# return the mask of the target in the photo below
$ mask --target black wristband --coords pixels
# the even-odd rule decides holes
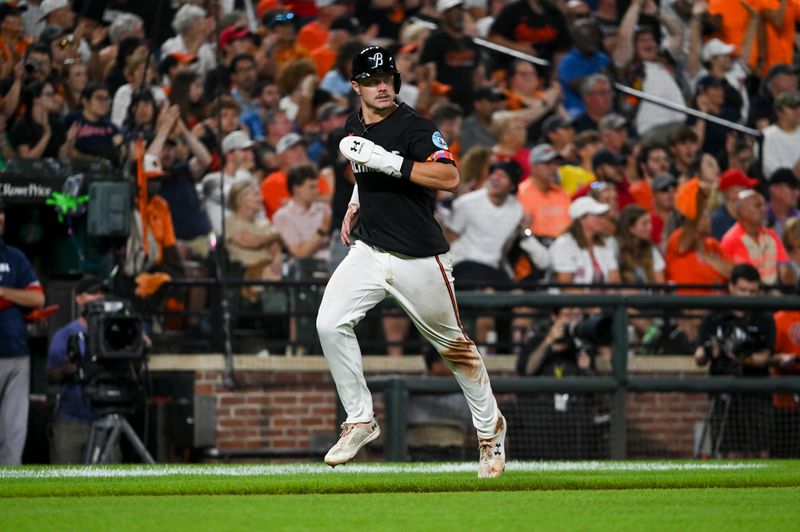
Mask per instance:
[[[410,181],[414,162],[413,160],[408,158],[404,158],[400,170],[401,174],[401,178]]]

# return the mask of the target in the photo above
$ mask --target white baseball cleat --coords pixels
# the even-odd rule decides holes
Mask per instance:
[[[353,459],[360,449],[368,443],[379,437],[381,432],[380,428],[374,418],[370,422],[360,423],[343,423],[340,438],[336,444],[329,450],[324,459],[325,463],[333,467],[348,462]]]
[[[499,477],[504,470],[505,466],[505,442],[507,427],[505,418],[500,414],[497,423],[497,430],[494,436],[488,439],[479,439],[479,461],[478,478],[494,478]]]

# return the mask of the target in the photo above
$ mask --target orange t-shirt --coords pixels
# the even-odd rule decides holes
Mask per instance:
[[[0,56],[4,62],[13,61],[15,62],[24,57],[27,48],[32,41],[31,39],[19,39],[14,43],[13,47],[9,47],[8,45],[2,37],[0,37]]]
[[[679,254],[679,242],[684,228],[677,228],[668,239],[664,257],[666,264],[666,269],[665,273],[667,281],[679,284],[718,284],[723,287],[727,280],[709,264],[694,250]],[[719,242],[711,237],[706,237],[703,243],[705,254],[721,256],[723,255]],[[677,292],[683,294],[714,294],[715,290],[692,289],[682,289]]]
[[[789,260],[782,242],[772,229],[762,228],[756,240],[748,235],[741,224],[737,222],[726,232],[721,241],[721,247],[725,256],[735,264],[746,263],[753,265],[760,272],[762,283],[767,284],[774,284],[778,282],[778,265]]]
[[[744,39],[750,16],[748,12],[738,1],[724,0],[708,0],[708,12],[713,15],[719,15],[722,19],[721,28],[713,36],[718,38],[727,43],[735,45],[738,53]],[[779,8],[779,0],[743,0],[758,12]],[[746,59],[751,69],[755,67],[758,56],[758,39],[756,36],[750,57]]]
[[[774,314],[774,318],[776,330],[775,345],[774,353],[790,353],[796,356],[794,368],[780,368],[776,367],[771,369],[772,375],[800,375],[800,311],[779,311]],[[773,394],[773,405],[778,408],[796,408],[800,407],[795,400],[794,394]]]
[[[314,50],[326,44],[328,39],[329,32],[317,21],[312,21],[301,28],[297,35],[297,43],[307,50]]]
[[[653,192],[650,184],[646,179],[642,179],[630,185],[629,190],[634,199],[634,201],[649,212],[653,212]]]
[[[568,212],[571,200],[564,190],[552,183],[547,191],[543,192],[535,185],[533,179],[527,179],[521,183],[517,194],[517,198],[523,208],[524,212],[531,215],[532,221],[530,228],[534,235],[556,238],[572,223]]]
[[[777,64],[793,64],[795,27],[800,18],[800,0],[788,0],[783,20],[781,27],[777,29],[769,23],[766,24],[766,38],[767,46],[764,70],[763,74],[766,74],[771,67]]]
[[[311,58],[314,62],[317,68],[317,72],[320,79],[333,68],[337,57],[337,54],[326,45],[314,49],[311,53]]]
[[[291,199],[291,195],[288,188],[288,175],[284,172],[279,170],[271,173],[262,180],[261,185],[261,191],[264,205],[268,218],[271,220],[275,212]],[[332,193],[331,185],[322,176],[318,180],[318,187],[320,195],[327,195]]]

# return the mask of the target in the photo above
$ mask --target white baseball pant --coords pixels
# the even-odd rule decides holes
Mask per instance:
[[[329,365],[340,398],[347,413],[346,423],[369,422],[373,416],[373,403],[364,375],[360,348],[353,329],[369,310],[389,295],[393,296],[425,338],[431,342],[454,373],[470,407],[474,425],[480,438],[489,438],[494,435],[499,413],[482,356],[461,327],[454,295],[451,256],[449,252],[438,256],[417,258],[388,252],[356,240],[347,256],[329,279],[317,317],[317,327],[323,351]]]

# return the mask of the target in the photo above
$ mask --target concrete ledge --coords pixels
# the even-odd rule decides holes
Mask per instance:
[[[254,355],[234,355],[234,366],[237,371],[294,372],[328,372],[328,366],[323,356],[308,356],[294,357],[278,356],[262,357]],[[698,368],[691,356],[679,355],[660,355],[658,356],[634,356],[628,360],[628,369],[630,373],[688,374],[707,374],[706,368]],[[219,354],[193,354],[173,355],[151,355],[148,368],[153,371],[224,371],[224,357]],[[366,373],[423,374],[425,369],[423,356],[388,357],[383,355],[367,355],[363,357],[364,368]],[[515,372],[516,355],[493,355],[484,357],[489,373],[500,373],[507,374]],[[599,360],[598,365],[601,373],[610,373],[610,363],[606,360]]]

